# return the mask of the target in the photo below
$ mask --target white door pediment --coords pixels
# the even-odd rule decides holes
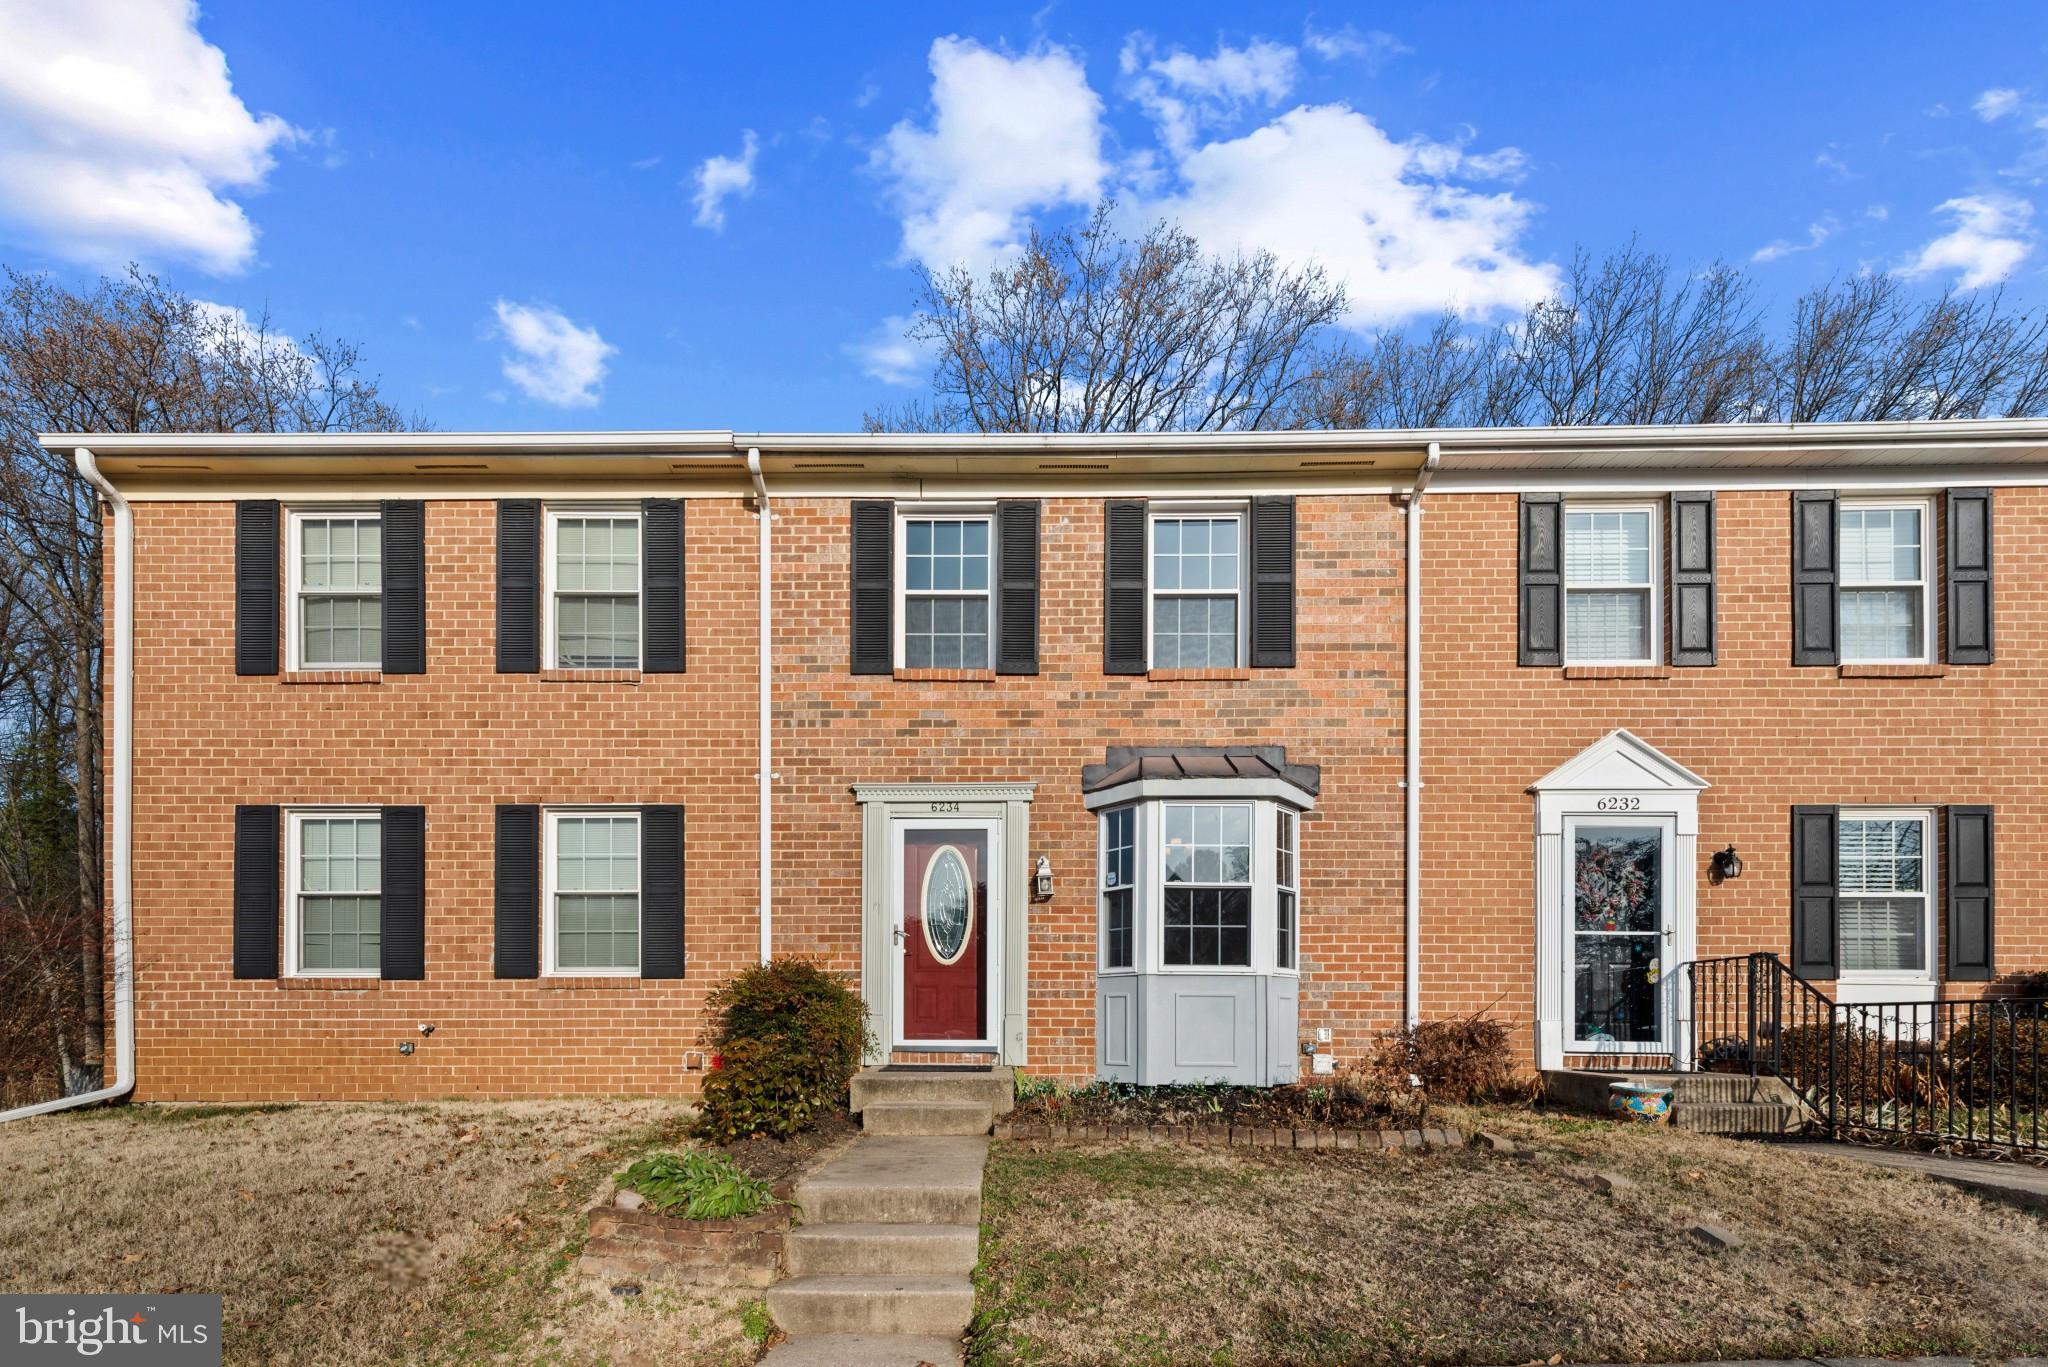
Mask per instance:
[[[1676,817],[1680,834],[1697,834],[1697,797],[1709,784],[1695,773],[1626,730],[1615,729],[1532,785],[1529,790],[1536,798],[1537,833],[1554,835],[1562,832],[1562,818],[1568,813],[1610,811],[1666,815]]]

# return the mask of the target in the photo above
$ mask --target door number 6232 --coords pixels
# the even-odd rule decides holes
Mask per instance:
[[[1596,803],[1596,810],[1604,812],[1617,811],[1633,811],[1640,810],[1642,800],[1638,797],[1616,796],[1599,798]]]

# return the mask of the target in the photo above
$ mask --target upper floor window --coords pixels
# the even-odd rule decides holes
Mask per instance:
[[[903,585],[897,663],[904,668],[990,669],[991,565],[991,516],[984,514],[929,515],[911,511],[901,518],[902,567],[897,581]]]
[[[1842,660],[1857,662],[1920,662],[1931,658],[1926,541],[1929,506],[1925,501],[1844,500],[1839,509],[1841,572],[1839,602]]]
[[[550,580],[547,602],[548,667],[568,669],[638,669],[641,662],[641,524],[638,509],[569,507],[546,510],[547,563]]]
[[[294,510],[289,514],[289,620],[287,634],[290,669],[379,669],[382,657],[382,522],[377,512],[364,509]]]
[[[1657,613],[1655,537],[1656,510],[1651,505],[1571,505],[1565,512],[1564,559],[1565,663],[1651,664],[1657,659]]]
[[[381,818],[377,811],[313,810],[288,812],[286,915],[287,976],[377,976],[380,972],[382,891]]]
[[[1931,812],[1884,810],[1858,812],[1842,811],[1838,821],[1839,936],[1840,972],[1845,978],[1863,976],[1895,980],[1931,977],[1932,913],[1929,870]]]
[[[1244,517],[1240,511],[1158,511],[1150,515],[1150,613],[1151,667],[1157,669],[1235,668],[1243,663]]]
[[[641,820],[638,811],[548,811],[546,834],[544,912],[545,971],[550,974],[636,974],[640,972]]]

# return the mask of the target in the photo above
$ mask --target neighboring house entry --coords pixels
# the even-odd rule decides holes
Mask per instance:
[[[1029,813],[1035,785],[1028,783],[856,785],[863,826],[861,987],[877,1045],[873,1061],[886,1061],[892,1053],[957,1053],[1014,1065],[1025,1063]]]
[[[1696,956],[1698,797],[1706,782],[1623,729],[1608,734],[1530,788],[1536,799],[1537,1005],[1539,1067],[1562,1068],[1569,1058],[1686,1058],[1686,1010],[1679,967]]]

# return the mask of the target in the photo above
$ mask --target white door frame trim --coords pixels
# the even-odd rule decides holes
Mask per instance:
[[[1569,818],[1602,819],[1664,818],[1670,822],[1670,847],[1666,875],[1673,932],[1661,982],[1666,985],[1666,1039],[1675,1062],[1689,1057],[1689,1004],[1677,987],[1682,980],[1676,968],[1697,958],[1698,794],[1709,786],[1705,780],[1624,729],[1609,733],[1527,789],[1534,798],[1535,985],[1538,1067],[1558,1069],[1572,1050],[1564,988],[1570,919],[1567,910],[1572,865],[1564,842]]]
[[[867,783],[851,785],[862,814],[860,984],[876,1043],[866,1062],[886,1063],[898,1032],[900,964],[893,933],[901,908],[896,827],[901,820],[998,821],[1001,865],[990,869],[990,905],[1000,909],[999,924],[992,927],[992,968],[1000,967],[1000,981],[991,979],[991,1005],[1000,1025],[991,1044],[1001,1064],[1018,1067],[1028,1062],[1028,925],[1031,905],[1029,882],[1030,844],[1029,817],[1035,783]],[[969,1047],[985,1053],[990,1044]]]
[[[923,1052],[988,1052],[997,1048],[1003,1014],[1003,929],[1007,921],[1002,872],[1006,864],[1003,816],[925,815],[893,815],[889,823],[889,899],[891,907],[892,1017],[889,1038],[884,1042],[889,1048]],[[982,951],[988,956],[987,991],[982,1007],[981,1034],[973,1040],[918,1041],[907,1039],[904,1022],[904,981],[908,950],[903,855],[908,835],[919,830],[973,829],[985,832],[987,843],[985,858],[986,900],[980,914],[987,919]]]

